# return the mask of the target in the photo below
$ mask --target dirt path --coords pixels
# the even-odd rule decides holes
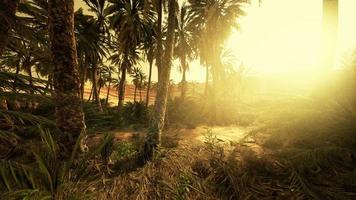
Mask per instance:
[[[201,126],[194,129],[184,129],[182,130],[182,134],[183,140],[191,141],[194,140],[200,142],[204,142],[205,138],[206,138],[207,134],[211,133],[211,134],[214,138],[215,136],[219,139],[227,142],[234,141],[238,141],[244,137],[246,132],[249,129],[235,126],[215,126],[211,127],[207,126]]]
[[[205,140],[208,134],[211,134],[211,136],[218,138],[218,139],[227,143],[236,142],[243,138],[248,130],[248,128],[241,127],[235,126],[200,126],[193,129],[171,129],[165,130],[162,134],[162,140],[163,146],[168,145],[164,143],[169,143],[168,146],[175,145],[172,143],[178,142],[178,144],[184,144],[183,146],[189,145],[190,146],[201,145]],[[144,139],[146,133],[145,130],[135,130],[137,131],[129,130],[116,130],[112,132],[116,142],[140,140]],[[102,138],[102,134],[97,134],[87,139],[90,146],[95,146],[99,144]]]

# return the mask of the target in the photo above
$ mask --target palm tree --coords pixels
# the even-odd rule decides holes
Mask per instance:
[[[211,72],[213,84],[211,95],[212,103],[212,107],[213,119],[216,115],[216,108],[217,104],[216,99],[217,91],[222,79],[223,71],[219,62],[219,57],[221,53],[221,47],[229,36],[232,28],[238,28],[237,18],[245,14],[241,8],[243,3],[247,2],[244,0],[189,0],[190,6],[190,11],[193,16],[192,22],[199,33],[199,38],[198,45],[201,62],[205,64],[207,68],[207,82],[209,72]]]
[[[120,57],[121,67],[120,65],[121,76],[119,92],[119,97],[118,108],[120,111],[124,104],[125,93],[126,73],[131,70],[132,66],[135,65],[138,59],[138,50],[144,39],[148,29],[148,27],[152,22],[154,14],[151,10],[146,10],[145,0],[110,0],[111,4],[106,10],[110,17],[111,26],[116,30],[117,42],[118,43],[117,50],[118,56]]]
[[[166,0],[147,0],[147,2],[151,3],[150,9],[155,11],[157,14],[157,19],[155,22],[148,26],[148,28],[146,36],[144,42],[143,49],[146,56],[146,58],[149,64],[149,73],[147,86],[146,99],[146,107],[148,107],[149,103],[151,87],[152,77],[152,73],[153,61],[156,60],[156,64],[157,68],[161,68],[162,64],[162,54],[163,50],[162,41],[162,24],[163,8],[165,3],[166,5]]]
[[[140,76],[140,68],[136,67],[132,70],[132,72],[130,76],[132,77],[132,83],[133,83],[135,88],[134,91],[134,102],[136,102],[137,90],[138,86],[139,88]]]
[[[170,0],[172,1],[168,1],[168,23],[166,40],[164,56],[162,60],[162,66],[158,68],[158,88],[155,102],[154,111],[151,120],[146,138],[145,144],[143,149],[142,160],[145,162],[152,159],[155,151],[160,146],[161,140],[161,135],[164,124],[164,122],[166,111],[167,100],[170,77],[170,73],[172,64],[173,51],[174,47],[176,14],[178,7],[178,3],[174,0]]]
[[[175,50],[176,57],[178,57],[180,61],[180,71],[182,72],[181,91],[181,97],[183,101],[184,101],[186,94],[187,88],[186,77],[186,73],[189,68],[189,64],[188,64],[187,60],[192,60],[193,51],[194,35],[194,30],[195,28],[191,22],[192,22],[192,15],[188,12],[189,7],[184,4],[183,4],[180,10],[177,27],[177,43],[176,52]]]
[[[82,100],[83,96],[87,72],[89,70],[89,66],[91,66],[91,78],[93,85],[93,100],[97,103],[100,110],[102,110],[100,99],[99,91],[98,86],[100,89],[99,79],[100,63],[102,63],[104,56],[105,58],[108,51],[107,45],[110,35],[105,19],[106,15],[105,16],[104,10],[106,7],[106,0],[84,0],[90,9],[94,16],[88,15],[83,14],[82,9],[78,10],[75,15],[76,23],[76,27],[78,34],[78,48],[79,60],[81,71],[81,82]]]
[[[74,28],[74,4],[73,0],[49,0],[49,5],[48,9],[49,13],[49,29],[54,69],[53,83],[54,85],[54,99],[56,107],[56,113],[55,111],[57,125],[63,133],[62,140],[66,145],[65,147],[69,148],[70,151],[74,146],[76,139],[85,129],[84,115],[80,97],[80,83],[78,71],[76,43]]]
[[[141,68],[139,75],[139,83],[138,88],[139,90],[140,102],[142,102],[142,90],[144,90],[147,85],[147,77],[142,70]]]
[[[142,69],[138,67],[135,67],[132,71],[131,75],[132,79],[132,83],[133,83],[135,87],[134,94],[134,102],[136,102],[137,92],[137,90],[139,90],[140,100],[141,103],[142,99],[142,89],[144,89],[145,85],[146,78],[147,78]]]
[[[157,44],[156,43],[157,39],[156,30],[156,25],[152,24],[151,26],[152,28],[148,32],[151,34],[147,34],[145,38],[143,48],[144,52],[144,56],[145,55],[149,65],[149,69],[148,78],[146,96],[146,107],[148,107],[149,103],[150,93],[152,77],[152,75],[153,61],[154,61],[157,48]]]
[[[109,97],[112,84],[114,84],[118,81],[111,75],[114,73],[116,73],[115,67],[110,65],[109,66],[105,65],[103,66],[101,73],[102,73],[102,77],[106,84],[107,83],[108,83],[107,86],[106,100],[105,101],[106,106],[108,105]]]

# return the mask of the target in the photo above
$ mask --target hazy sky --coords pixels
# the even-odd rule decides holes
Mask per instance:
[[[238,67],[240,62],[244,63],[250,74],[279,74],[304,72],[313,69],[317,70],[316,65],[320,45],[322,6],[322,0],[264,0],[261,6],[258,6],[257,0],[251,0],[255,3],[245,9],[248,15],[239,20],[241,26],[241,30],[232,32],[231,38],[226,42],[226,46],[234,51],[236,59],[236,67]],[[339,0],[339,25],[338,54],[343,54],[346,50],[356,46],[356,12],[353,11],[356,7],[356,0]],[[204,82],[205,72],[204,67],[200,66],[198,61],[191,63],[189,74],[187,76],[188,81],[195,81]],[[172,70],[172,79],[178,82],[181,78],[176,65]],[[75,1],[77,8],[83,5],[79,0]],[[142,64],[142,68],[146,70],[148,68],[146,64]],[[156,79],[156,73],[153,78]]]

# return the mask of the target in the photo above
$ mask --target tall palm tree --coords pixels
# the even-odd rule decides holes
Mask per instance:
[[[136,102],[137,90],[138,89],[140,80],[139,81],[140,77],[140,69],[138,67],[134,67],[136,68],[133,68],[131,75],[130,75],[132,79],[132,83],[133,83],[135,88],[134,91],[134,102]]]
[[[76,42],[74,30],[74,0],[49,0],[49,5],[48,9],[49,13],[49,29],[54,69],[53,83],[54,85],[54,99],[56,107],[56,113],[55,111],[57,125],[64,133],[62,138],[67,147],[70,151],[74,146],[76,139],[85,129],[84,115],[80,97],[80,83],[78,70]]]
[[[84,15],[82,9],[78,10],[75,14],[77,34],[78,38],[78,50],[80,65],[81,73],[81,82],[82,100],[83,96],[87,72],[89,70],[89,66],[91,66],[91,78],[93,85],[93,94],[94,100],[98,105],[99,109],[102,110],[102,108],[98,90],[99,84],[98,82],[100,77],[98,76],[100,69],[99,70],[100,65],[98,64],[102,63],[104,57],[106,57],[108,50],[107,46],[110,36],[105,18],[106,16],[104,10],[106,7],[106,0],[84,0],[90,9],[94,16],[90,15]]]
[[[92,43],[95,43],[98,48],[94,48],[93,50],[99,52],[99,56],[96,57],[96,62],[93,63],[93,90],[94,98],[100,109],[102,110],[100,98],[100,83],[101,77],[99,76],[98,78],[99,71],[101,71],[102,70],[98,68],[99,66],[95,63],[102,63],[103,59],[106,55],[108,50],[105,45],[109,42],[111,36],[106,18],[107,14],[105,12],[106,7],[107,9],[108,3],[107,5],[107,0],[84,0],[84,1],[90,9],[89,10],[94,14],[95,18],[95,26],[97,30],[97,32],[95,40],[88,40]]]
[[[193,16],[193,23],[199,33],[199,39],[198,43],[200,60],[207,66],[207,76],[210,71],[213,83],[211,95],[212,103],[213,122],[216,115],[216,111],[217,103],[216,98],[220,84],[222,79],[223,71],[219,62],[219,57],[221,53],[221,47],[228,38],[231,32],[232,28],[238,28],[237,18],[245,14],[243,13],[242,7],[246,0],[189,0],[190,6],[190,11]]]
[[[157,39],[156,30],[155,30],[157,25],[156,24],[152,24],[151,29],[147,32],[150,33],[146,35],[143,46],[144,55],[146,56],[146,60],[148,61],[149,67],[148,78],[146,96],[146,106],[147,108],[149,104],[150,94],[151,85],[152,77],[152,72],[153,64],[155,57],[157,49]]]
[[[114,84],[118,81],[112,76],[115,72],[116,73],[115,67],[111,65],[104,65],[104,66],[101,71],[103,80],[105,80],[105,83],[107,83],[107,90],[105,103],[107,107],[109,99],[110,91],[113,83]]]
[[[140,100],[141,103],[142,99],[142,89],[144,89],[146,78],[147,78],[142,69],[138,67],[135,67],[132,71],[131,75],[132,79],[132,83],[133,83],[135,87],[134,94],[134,102],[136,102],[137,92],[137,90],[139,90]]]
[[[140,99],[140,102],[142,102],[142,90],[144,90],[147,84],[147,77],[142,70],[141,68],[139,75],[139,82],[138,86]]]
[[[165,0],[146,0],[146,5],[150,3],[150,9],[156,12],[157,16],[157,20],[152,24],[148,26],[148,30],[144,41],[143,49],[146,56],[146,58],[149,64],[149,72],[147,88],[146,97],[146,107],[148,107],[149,103],[151,87],[152,77],[152,72],[153,62],[155,59],[157,68],[161,68],[162,64],[162,54],[163,50],[162,39],[162,24],[163,12],[163,8],[167,1]]]
[[[178,3],[174,0],[170,0],[168,3],[168,25],[167,29],[165,49],[164,55],[162,61],[162,66],[158,70],[158,81],[158,88],[155,103],[153,115],[151,118],[151,120],[146,138],[142,156],[142,160],[145,162],[152,159],[155,151],[160,146],[161,142],[161,135],[164,124],[164,122],[166,111],[168,91],[172,61],[174,47],[176,20],[176,15],[178,8]]]
[[[195,28],[192,23],[192,14],[191,16],[189,12],[189,8],[187,5],[183,4],[180,10],[179,17],[178,15],[177,34],[177,41],[176,52],[175,50],[176,57],[178,57],[180,61],[180,71],[182,72],[181,89],[181,96],[182,100],[184,100],[186,95],[187,88],[186,73],[189,68],[188,60],[192,60],[193,52],[194,39],[194,34]]]
[[[331,70],[334,67],[336,54],[337,37],[338,29],[338,0],[323,0],[323,20],[322,39],[321,50],[322,48],[321,57],[321,63],[326,70],[327,71]]]
[[[142,43],[149,26],[152,22],[154,16],[152,11],[146,8],[145,0],[108,0],[112,4],[106,9],[106,13],[110,15],[110,21],[111,25],[116,31],[117,41],[118,45],[117,48],[117,52],[121,58],[121,64],[120,68],[121,74],[119,93],[118,109],[121,110],[124,102],[125,94],[126,72],[131,70],[132,66],[135,65],[138,59],[138,52],[139,48]]]

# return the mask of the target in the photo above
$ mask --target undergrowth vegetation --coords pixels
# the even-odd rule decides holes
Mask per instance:
[[[239,108],[227,110],[221,109],[219,117],[221,125],[230,124],[242,127],[252,127],[241,141],[225,141],[219,138],[218,134],[209,129],[205,134],[204,143],[192,145],[188,135],[181,135],[173,130],[184,128],[194,128],[203,124],[209,124],[207,104],[199,103],[198,99],[186,98],[183,102],[179,98],[169,101],[167,115],[167,124],[162,140],[162,145],[154,160],[143,167],[133,170],[114,171],[122,168],[121,164],[137,156],[139,152],[142,138],[134,138],[128,141],[117,141],[110,131],[130,127],[147,128],[152,107],[147,107],[142,103],[127,103],[120,114],[115,107],[106,107],[101,112],[96,104],[84,102],[85,118],[89,134],[98,139],[93,146],[89,144],[89,148],[81,149],[82,136],[79,138],[70,158],[62,158],[58,137],[60,131],[55,126],[53,113],[54,107],[51,99],[46,96],[46,89],[38,81],[36,90],[19,85],[16,93],[1,92],[1,97],[8,101],[9,110],[0,110],[1,119],[0,144],[1,151],[0,166],[0,196],[5,199],[352,199],[356,198],[356,135],[355,94],[346,90],[341,94],[336,88],[327,95],[322,97],[323,101],[313,96],[309,98],[290,97],[273,102],[261,103],[253,107],[241,104]],[[26,82],[26,76],[15,77],[17,83]],[[12,80],[3,85],[9,90],[14,87]],[[11,76],[11,73],[2,73],[3,76]],[[222,117],[230,115],[229,120]]]

